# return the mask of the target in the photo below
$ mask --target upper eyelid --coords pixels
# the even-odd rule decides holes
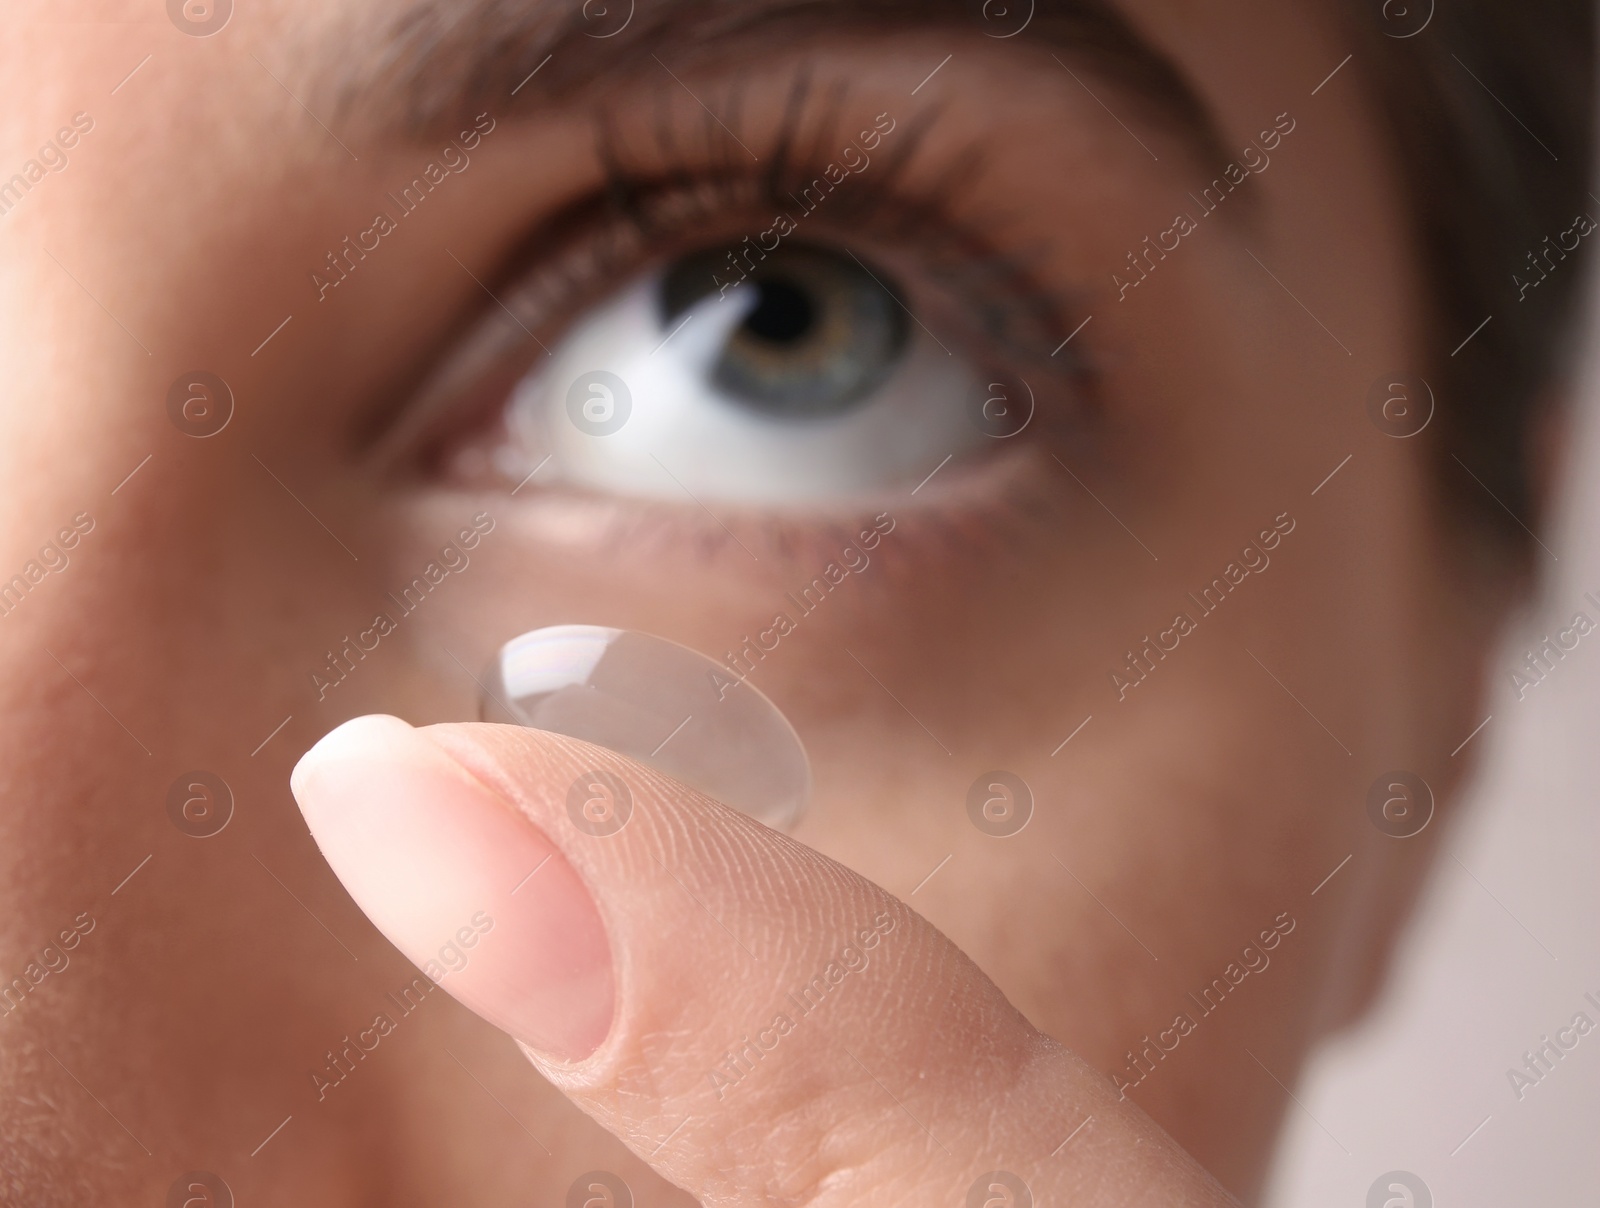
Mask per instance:
[[[456,408],[455,400],[488,369],[513,356],[515,348],[530,335],[545,347],[537,332],[549,333],[552,318],[568,323],[620,284],[618,272],[636,273],[675,254],[715,241],[702,226],[680,218],[671,231],[652,231],[641,225],[630,229],[641,243],[626,255],[626,265],[610,264],[584,282],[584,291],[570,290],[534,309],[527,309],[533,288],[549,283],[559,288],[561,269],[550,263],[595,252],[600,234],[616,234],[621,213],[612,212],[608,228],[595,216],[591,197],[584,197],[541,219],[489,280],[493,300],[481,303],[462,337],[466,344],[450,345],[421,389],[400,405],[396,424],[372,425],[377,436],[372,451],[379,464],[400,461]],[[1075,300],[1032,283],[1025,268],[990,251],[983,263],[965,265],[993,297],[1005,297],[1014,308],[1024,299],[1034,310],[1030,317],[1045,337],[1075,306]],[[663,162],[651,172],[648,183],[656,197],[694,197],[695,176],[674,171],[667,157],[683,148],[657,130],[656,156]],[[761,205],[784,203],[763,193],[761,186],[775,183],[769,169],[776,156],[768,155],[765,163],[727,179],[749,186],[750,194],[743,211],[724,206],[710,217],[725,215],[732,235],[734,218],[765,215]],[[840,219],[867,217],[860,205],[813,220],[811,235],[846,240],[862,233]],[[831,94],[826,115],[806,138],[793,140],[817,151],[827,147],[826,138],[838,126],[844,93]],[[920,197],[940,199],[946,240],[959,231],[951,214],[954,182],[917,191]],[[1039,363],[1062,378],[1080,374],[1085,368],[1078,358]],[[959,171],[971,161],[955,156],[943,173],[974,179],[974,173]],[[920,140],[936,122],[938,109],[928,108],[925,121],[914,127]],[[645,246],[652,234],[678,239],[677,246]],[[792,151],[794,167],[805,167],[802,177],[811,175],[802,151]],[[794,129],[780,128],[769,135],[775,143],[789,139]],[[908,217],[929,221],[931,206],[924,200],[924,210]],[[917,151],[907,139],[908,154],[896,161],[902,168]],[[699,179],[700,185],[714,185],[719,178],[712,174]],[[1055,342],[1051,339],[1036,350],[1041,358]],[[977,248],[969,246],[963,255],[983,259]],[[615,159],[609,165],[614,172],[630,170]],[[813,125],[803,119],[797,124],[810,132]],[[705,157],[715,170],[715,154]],[[1022,358],[1019,345],[1012,350],[1014,357]],[[902,236],[916,233],[901,229]]]
[[[510,7],[501,0],[421,0],[395,18],[368,47],[341,45],[329,55],[320,92],[331,92],[342,121],[388,141],[424,139],[485,108],[505,117],[612,93],[620,86],[697,72],[727,76],[765,53],[788,52],[805,42],[821,48],[844,41],[947,32],[973,49],[1015,53],[1026,47],[1073,58],[1123,90],[1147,117],[1179,134],[1190,152],[1210,163],[1225,147],[1209,107],[1173,59],[1139,33],[1110,0],[1053,0],[1043,12],[1030,0],[1026,37],[997,39],[973,14],[971,0],[742,0],[732,7],[721,0],[656,0],[643,12],[628,0],[630,18],[618,36],[598,39],[585,20],[587,6],[563,0],[532,0]]]
[[[755,234],[777,212],[822,228],[821,235],[847,240],[860,221],[894,206],[908,240],[934,221],[947,242],[953,234],[965,241],[961,251],[982,270],[1006,269],[985,235],[1004,215],[985,214],[982,222],[961,211],[970,187],[983,177],[986,142],[968,137],[924,155],[925,148],[950,106],[930,101],[898,115],[873,112],[883,100],[858,101],[847,78],[816,85],[811,66],[801,63],[786,86],[772,86],[773,94],[787,96],[776,127],[746,136],[761,153],[750,162],[728,152],[734,136],[710,123],[698,123],[698,112],[687,106],[689,133],[680,130],[669,104],[661,103],[653,118],[631,113],[631,126],[644,132],[645,147],[620,131],[623,123],[615,112],[602,110],[596,117],[597,157],[606,178],[600,191],[616,218],[628,220],[641,241],[652,236],[683,239],[687,246],[640,248],[633,255],[663,260],[678,251],[716,241],[717,233],[695,228],[695,222],[762,221],[753,229],[730,226],[721,235]],[[561,258],[597,226],[591,193],[542,218],[504,258],[492,285],[497,294],[522,286],[532,266]],[[805,199],[826,168],[851,169],[851,187],[827,188],[827,208]],[[1040,298],[1044,293],[1018,263],[1012,263],[1016,288]],[[661,217],[669,204],[688,206],[687,215]],[[1044,327],[1062,315],[1040,313]],[[540,324],[545,318],[535,310],[528,318]]]

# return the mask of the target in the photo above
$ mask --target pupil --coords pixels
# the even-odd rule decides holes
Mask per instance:
[[[758,303],[745,320],[743,327],[757,337],[773,343],[792,343],[804,337],[813,327],[816,317],[814,305],[806,292],[788,281],[768,279],[759,283],[760,295]]]

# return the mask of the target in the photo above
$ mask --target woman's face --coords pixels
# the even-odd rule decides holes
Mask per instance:
[[[506,1038],[441,994],[340,1093],[320,1102],[308,1072],[413,969],[362,916],[318,854],[287,787],[297,756],[341,720],[376,711],[418,723],[477,718],[483,669],[504,640],[572,621],[647,631],[725,659],[785,710],[812,757],[816,800],[793,834],[910,903],[966,951],[1031,1021],[1109,1077],[1235,1192],[1251,1195],[1307,1045],[1360,1008],[1437,828],[1400,842],[1368,816],[1399,769],[1446,795],[1472,748],[1478,652],[1493,618],[1446,571],[1426,465],[1385,404],[1433,361],[1394,168],[1357,59],[1336,24],[1264,3],[1013,6],[806,3],[583,5],[573,1],[275,4],[201,6],[101,3],[82,21],[34,7],[0,49],[3,458],[0,953],[5,1166],[35,1204],[114,1190],[154,1202],[184,1169],[222,1169],[239,1197],[304,1203],[560,1200],[578,1169],[617,1169],[646,1203],[669,1198],[642,1164],[532,1073]],[[1138,1054],[1185,1012],[1195,1026],[1158,1060]],[[208,836],[205,794],[233,800],[227,828]]]

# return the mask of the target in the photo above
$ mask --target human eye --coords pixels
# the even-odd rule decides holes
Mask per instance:
[[[532,229],[493,288],[494,303],[424,394],[419,413],[457,415],[430,449],[441,472],[474,481],[529,485],[522,495],[618,501],[635,507],[720,504],[752,512],[865,511],[888,497],[905,501],[937,472],[927,496],[986,474],[994,491],[1020,480],[1048,442],[1082,422],[1089,371],[1077,348],[1052,356],[1082,316],[1081,298],[1035,272],[1023,250],[1003,242],[1004,222],[973,201],[970,185],[986,171],[982,141],[943,132],[947,116],[937,103],[884,111],[881,100],[800,66],[764,98],[773,120],[750,117],[733,130],[660,99],[604,113],[594,122],[599,184]],[[761,108],[748,82],[734,107]]]
[[[884,268],[861,261],[847,246],[796,241],[750,263],[735,249],[694,251],[638,278],[594,310],[518,386],[511,401],[513,427],[531,450],[548,450],[553,478],[626,494],[680,499],[686,487],[707,498],[774,504],[862,495],[893,486],[910,486],[946,453],[965,455],[985,441],[973,420],[979,372],[971,360],[940,348],[934,336],[918,327]]]

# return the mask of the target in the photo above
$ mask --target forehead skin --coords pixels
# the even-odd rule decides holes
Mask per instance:
[[[380,943],[317,857],[285,788],[292,757],[343,717],[377,708],[421,721],[471,716],[476,693],[441,650],[471,665],[519,614],[510,602],[459,597],[408,632],[407,659],[371,669],[327,710],[306,695],[304,669],[428,557],[470,501],[402,496],[348,457],[356,413],[437,344],[479,288],[443,256],[399,255],[375,266],[361,305],[317,311],[305,272],[430,145],[388,132],[346,87],[393,29],[390,6],[299,2],[242,5],[222,35],[188,38],[149,3],[89,3],[70,21],[39,0],[17,13],[0,45],[0,170],[8,173],[77,112],[95,120],[70,159],[0,221],[0,574],[8,575],[77,512],[97,522],[68,570],[0,624],[0,975],[8,977],[80,911],[101,928],[49,992],[50,1009],[0,1021],[0,1066],[20,1094],[0,1111],[0,1147],[34,1203],[134,1188],[150,1203],[190,1164],[227,1161],[260,1200],[422,1202],[465,1179],[490,1180],[484,1202],[521,1202],[539,1177],[517,1128],[438,1080],[443,1045],[503,1072],[508,1054],[461,1012],[418,1025],[419,1041],[258,1165],[248,1155],[305,1088],[305,1068],[410,968]],[[1357,803],[1380,768],[1413,766],[1446,791],[1445,753],[1470,729],[1481,618],[1466,616],[1435,565],[1427,486],[1408,446],[1373,435],[1363,404],[1372,381],[1421,359],[1415,336],[1421,301],[1382,128],[1353,65],[1311,94],[1351,51],[1335,23],[1264,1],[1123,4],[1125,18],[1190,81],[1223,145],[1240,149],[1286,112],[1298,127],[1255,184],[1256,204],[1119,304],[1110,275],[1214,171],[1119,82],[1090,72],[1024,91],[991,45],[939,24],[897,33],[885,73],[912,84],[950,52],[949,79],[992,89],[1003,141],[1052,140],[1055,106],[1083,115],[1067,169],[1036,155],[1039,176],[1108,203],[1056,238],[1051,254],[1096,281],[1094,329],[1117,394],[1105,449],[1058,544],[1021,569],[992,549],[931,588],[895,589],[893,618],[862,608],[793,647],[817,674],[783,679],[838,790],[799,837],[904,896],[946,852],[964,853],[914,899],[1036,1023],[1106,1071],[1282,910],[1304,927],[1257,987],[1135,1098],[1234,1189],[1257,1186],[1283,1093],[1239,1055],[1248,1042],[1287,1083],[1312,1037],[1353,1010],[1428,849],[1373,846]],[[507,553],[478,556],[485,577],[714,650],[761,618],[769,585],[735,573],[699,591],[662,558],[632,572],[512,514],[503,499]],[[438,200],[434,241],[468,266],[494,263],[529,211],[571,186],[553,169],[591,155],[583,124],[553,100],[486,141],[462,190]],[[1301,526],[1258,592],[1123,705],[1104,686],[1126,648],[1285,509]],[[1043,802],[1027,851],[970,846],[970,829],[926,804],[958,800],[989,759],[1024,760]],[[225,837],[193,842],[166,821],[165,793],[181,771],[224,766],[240,807]],[[826,694],[851,628],[874,641],[874,666],[960,754],[930,763],[922,735],[888,701]],[[239,405],[226,437],[188,441],[167,422],[167,389],[198,366],[224,375]],[[551,1147],[628,1162],[543,1089],[503,1079]],[[1349,851],[1360,857],[1314,901],[1307,891]],[[1088,714],[1096,720],[1060,759],[1044,754]],[[982,131],[989,111],[952,106],[951,121]],[[1339,491],[1309,492],[1350,453]],[[360,947],[357,969],[316,924]]]

